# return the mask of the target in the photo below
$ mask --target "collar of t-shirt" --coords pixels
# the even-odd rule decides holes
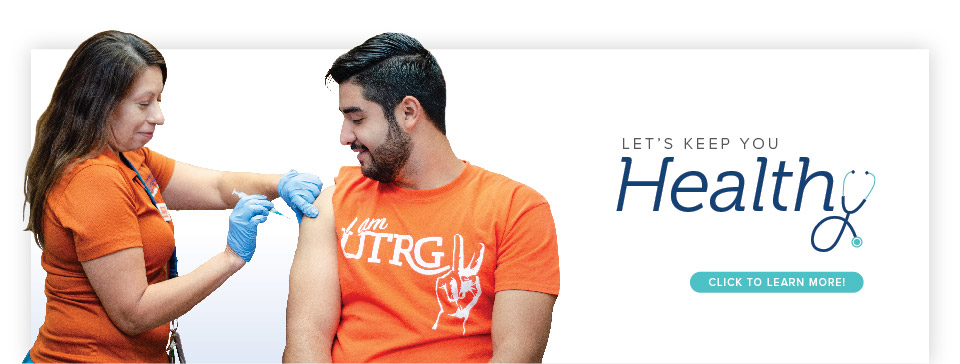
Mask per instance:
[[[103,154],[109,159],[119,165],[122,174],[129,180],[133,181],[139,185],[139,182],[135,181],[137,178],[137,173],[131,169],[122,161],[118,155],[109,148],[105,148]],[[134,167],[141,168],[143,161],[142,154],[135,150],[126,153],[124,155],[131,163]]]
[[[473,179],[479,171],[479,167],[477,167],[464,160],[466,166],[457,178],[450,182],[437,188],[421,190],[404,189],[391,183],[379,183],[379,190],[385,197],[401,199],[405,201],[427,201],[441,198],[449,194],[454,192]]]

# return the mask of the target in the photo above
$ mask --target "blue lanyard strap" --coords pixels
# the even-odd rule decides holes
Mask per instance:
[[[145,181],[143,179],[136,168],[132,164],[123,154],[118,152],[119,157],[125,164],[127,166],[135,172],[137,178],[149,197],[154,206],[159,209],[158,205],[152,193],[146,185]],[[168,263],[169,270],[168,279],[177,277],[178,275],[177,264],[176,247],[174,247],[174,251],[169,260]]]
[[[131,169],[135,172],[137,178],[140,182],[141,186],[144,188],[154,206],[157,207],[157,203],[152,193],[146,185],[145,181],[144,181],[136,168],[132,164],[123,154],[118,152],[120,159]]]

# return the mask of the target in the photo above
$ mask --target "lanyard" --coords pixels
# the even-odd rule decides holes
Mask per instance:
[[[138,180],[139,180],[141,185],[145,190],[154,206],[159,208],[157,203],[152,193],[146,185],[145,181],[142,178],[138,171],[126,157],[122,153],[118,153],[120,158],[126,165],[128,167],[134,171]]]
[[[168,340],[167,352],[170,362],[174,362],[174,354],[175,352],[181,363],[185,363],[185,359],[180,336],[177,330],[177,319],[175,318],[171,323],[171,331]],[[153,204],[162,214],[166,214],[166,212],[162,211],[166,209],[165,203],[162,209],[157,202],[153,194],[136,168],[132,164],[123,154],[118,152],[120,159],[131,169],[135,172],[137,178]],[[168,274],[168,280],[178,276],[177,265],[176,246],[174,250],[168,262],[169,273]]]
[[[141,185],[149,197],[154,206],[159,210],[161,210],[161,206],[160,207],[149,188],[138,171],[132,164],[123,154],[118,152],[119,157],[125,164],[128,167],[134,171],[138,180],[139,180]],[[172,279],[178,276],[177,265],[176,246],[168,262],[168,266],[169,270],[168,274],[168,278]],[[169,212],[161,211],[161,215]],[[162,210],[166,209],[165,203]]]

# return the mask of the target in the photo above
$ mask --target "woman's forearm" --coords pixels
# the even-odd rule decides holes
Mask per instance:
[[[116,325],[129,335],[136,335],[166,323],[184,314],[219,287],[246,263],[228,247],[224,252],[216,255],[190,273],[168,280],[147,286],[140,297],[139,301],[126,313],[123,327]]]
[[[219,210],[233,208],[239,198],[231,193],[235,190],[248,194],[262,194],[272,200],[278,197],[277,184],[282,176],[278,174],[262,174],[246,172],[228,172],[199,167],[178,161],[170,180],[162,194],[170,209],[177,210]]]
[[[249,195],[256,194],[265,195],[269,201],[279,197],[277,185],[282,175],[278,174],[262,174],[246,172],[223,172],[218,185],[218,189],[222,199],[229,205],[227,208],[232,207],[239,198],[232,194],[234,189]]]

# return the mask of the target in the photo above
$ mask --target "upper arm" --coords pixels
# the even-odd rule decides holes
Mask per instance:
[[[291,268],[289,293],[287,305],[287,344],[283,357],[284,361],[304,362],[329,361],[333,338],[339,325],[341,301],[337,262],[339,253],[336,236],[332,197],[335,187],[328,187],[320,195],[314,203],[319,212],[318,218],[304,218],[301,223],[298,245]]]
[[[518,207],[511,213],[502,237],[498,241],[495,276],[495,290],[499,292],[505,290],[521,290],[534,291],[557,295],[560,288],[560,271],[558,241],[553,217],[549,206],[543,198],[534,192],[528,198],[515,200],[513,205]]]
[[[552,311],[557,296],[538,292],[515,290],[507,290],[496,293],[493,310],[491,336],[493,344],[494,356],[491,361],[506,362],[541,362],[546,345],[552,321]]]
[[[220,209],[228,208],[229,204],[224,200],[219,186],[223,172],[195,166],[177,160],[169,183],[162,192],[164,200],[170,209],[175,210]]]
[[[134,335],[149,328],[137,327],[134,317],[137,305],[148,285],[142,247],[123,249],[91,260],[81,262],[82,267],[107,314],[113,323],[123,332],[129,335]]]
[[[147,286],[147,281],[136,204],[137,197],[124,176],[115,168],[102,165],[92,165],[83,168],[69,181],[63,194],[51,203],[60,223],[72,232],[77,257],[93,289],[112,322],[125,333],[133,333],[138,329],[132,320],[137,303]]]
[[[525,188],[513,202],[515,210],[511,211],[505,231],[498,244],[497,265],[495,272],[495,295],[491,336],[493,341],[494,353],[493,361],[522,362],[541,362],[548,338],[552,319],[552,311],[560,286],[559,257],[556,231],[551,211],[545,199],[530,188]]]

